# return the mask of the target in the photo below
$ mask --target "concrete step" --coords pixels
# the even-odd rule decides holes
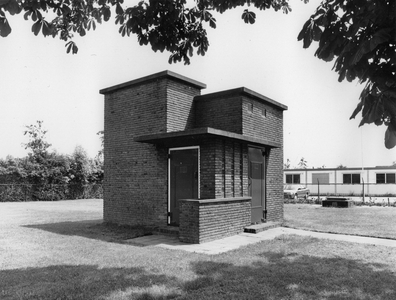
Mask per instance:
[[[173,236],[178,236],[179,234],[179,227],[173,226],[167,226],[169,227],[157,228],[153,231],[153,234],[157,234]]]
[[[263,231],[274,228],[279,227],[283,224],[279,222],[267,222],[265,223],[257,224],[248,226],[244,228],[244,232],[256,234]]]

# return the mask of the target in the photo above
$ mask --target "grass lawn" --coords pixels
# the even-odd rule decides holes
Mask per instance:
[[[218,255],[197,254],[154,247],[140,247],[122,242],[137,233],[123,228],[107,228],[101,224],[102,200],[76,200],[72,201],[16,203],[0,203],[0,300],[19,299],[99,299],[108,300],[133,299],[327,299],[396,299],[396,248],[351,243],[288,235]]]
[[[325,232],[349,234],[365,236],[385,238],[396,239],[396,207],[362,206],[357,206],[349,208],[323,207],[319,205],[299,204],[285,204],[284,209],[285,226],[295,228]]]

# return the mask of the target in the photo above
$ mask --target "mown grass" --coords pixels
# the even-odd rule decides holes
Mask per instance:
[[[396,239],[396,208],[392,207],[366,206],[357,206],[349,208],[323,207],[319,205],[299,204],[284,204],[284,226],[295,228],[325,232],[348,234],[373,237]]]
[[[123,238],[130,236],[102,227],[100,220],[100,200],[80,200],[84,202],[40,203],[17,206],[0,206],[0,295],[0,299],[102,299],[107,300],[140,299],[396,299],[396,248],[366,245],[296,236],[285,235],[271,241],[263,242],[219,255],[208,255],[169,250],[156,247],[141,247],[123,243]],[[54,221],[58,216],[60,221]]]

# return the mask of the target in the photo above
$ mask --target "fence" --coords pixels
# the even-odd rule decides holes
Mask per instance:
[[[103,198],[103,189],[102,184],[90,184],[86,185],[66,184],[62,185],[58,184],[0,184],[0,202],[38,201],[52,201],[63,200],[78,199],[99,198]]]

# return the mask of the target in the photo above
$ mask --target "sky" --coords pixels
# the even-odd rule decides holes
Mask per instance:
[[[98,90],[165,70],[169,70],[206,84],[202,94],[220,91],[243,86],[288,106],[288,110],[284,112],[284,160],[289,159],[292,167],[296,167],[301,158],[305,159],[309,167],[335,167],[341,164],[350,167],[368,167],[390,165],[396,160],[396,148],[389,150],[384,147],[385,126],[365,125],[359,128],[361,114],[354,120],[348,120],[358,102],[363,86],[355,82],[338,82],[338,76],[332,69],[333,63],[327,63],[314,57],[315,47],[306,50],[296,38],[304,23],[321,1],[311,0],[308,5],[299,0],[289,0],[293,11],[288,15],[270,10],[256,13],[257,19],[255,25],[245,24],[241,18],[244,7],[220,14],[213,14],[217,20],[217,29],[208,28],[209,49],[205,56],[193,55],[190,65],[168,63],[169,53],[153,52],[149,46],[139,46],[136,36],[121,37],[113,19],[99,26],[82,38],[74,38],[80,48],[77,55],[67,54],[64,42],[57,38],[36,36],[31,31],[31,21],[25,21],[21,15],[8,18],[13,31],[7,38],[0,38],[0,159],[7,156],[22,157],[28,153],[21,144],[28,142],[24,134],[25,126],[33,124],[40,119],[47,132],[47,140],[58,153],[71,154],[77,146],[82,146],[92,158],[100,150],[100,140],[97,132],[103,129],[104,99]]]

